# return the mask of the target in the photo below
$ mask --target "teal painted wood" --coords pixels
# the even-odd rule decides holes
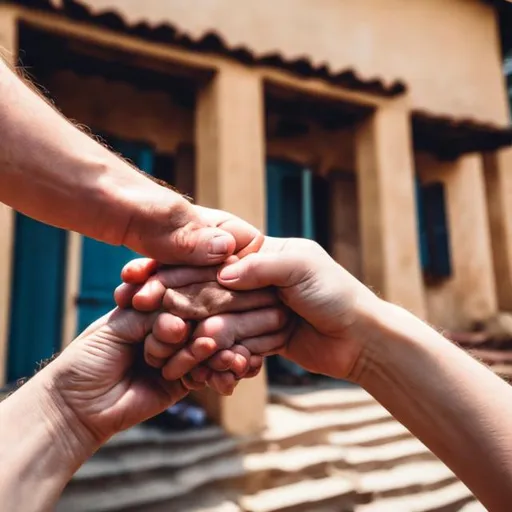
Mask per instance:
[[[267,163],[267,232],[270,236],[281,237],[287,237],[314,238],[313,189],[312,172],[289,162],[272,160]]]
[[[85,237],[84,236],[82,248],[82,266],[79,297],[77,298],[78,314],[78,332],[82,331],[91,323],[114,308],[113,291],[120,283],[120,271],[127,262],[138,256],[135,252],[125,247],[113,246]],[[124,141],[105,137],[113,149],[121,154],[139,168],[149,174],[153,173],[154,153],[151,147],[147,144]]]
[[[431,275],[435,277],[449,277],[452,273],[449,230],[447,218],[445,191],[443,183],[433,183],[423,187],[423,193],[425,205],[429,252],[429,263],[428,270]]]
[[[65,272],[67,233],[63,230],[43,224],[21,214],[16,214],[13,270],[11,292],[11,305],[8,350],[7,378],[10,383],[22,377],[32,376],[38,362],[52,356],[54,352],[60,350]]]
[[[427,235],[424,198],[424,194],[422,186],[418,176],[415,176],[415,188],[416,210],[417,226],[418,234],[419,250],[421,267],[425,272],[429,267],[430,264],[429,259],[428,235]]]

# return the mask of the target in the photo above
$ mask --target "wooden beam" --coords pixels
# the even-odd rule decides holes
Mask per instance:
[[[9,327],[12,266],[14,243],[15,212],[10,208],[0,203],[0,385],[4,385],[6,378],[6,373]],[[0,5],[0,56],[13,67],[17,65],[18,55],[18,9],[5,5]]]

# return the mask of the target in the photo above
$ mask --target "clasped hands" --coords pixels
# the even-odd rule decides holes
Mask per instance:
[[[261,369],[264,356],[276,353],[284,347],[293,326],[294,315],[279,300],[276,290],[271,288],[237,291],[227,289],[218,282],[218,276],[221,266],[202,267],[182,266],[159,266],[155,260],[137,259],[127,264],[122,272],[123,283],[115,292],[116,302],[120,308],[131,308],[146,314],[157,314],[151,330],[144,340],[144,359],[147,365],[161,371],[161,377],[167,381],[180,381],[185,390],[197,390],[207,386],[222,395],[231,395],[240,379],[255,377]],[[234,256],[228,264],[238,260]]]

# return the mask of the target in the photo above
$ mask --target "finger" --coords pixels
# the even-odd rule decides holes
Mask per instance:
[[[165,379],[170,380],[175,380],[181,378],[195,367],[199,365],[204,361],[212,356],[218,350],[218,346],[214,339],[206,337],[201,337],[192,341],[180,350],[170,359],[167,362],[162,369],[162,374]]]
[[[196,382],[201,383],[205,383],[210,379],[213,374],[213,371],[205,366],[199,366],[194,368],[193,368],[189,374],[192,379]]]
[[[234,375],[230,372],[223,372],[221,373],[215,372],[212,376],[208,381],[208,386],[215,391],[220,394],[226,396],[232,395],[238,383],[238,382]]]
[[[140,288],[140,285],[129,284],[127,283],[123,283],[117,287],[114,292],[114,299],[118,307],[124,309],[131,307],[133,298]]]
[[[310,270],[309,266],[304,258],[299,255],[280,253],[259,253],[255,254],[250,254],[246,257],[230,265],[225,266],[219,271],[218,278],[219,283],[231,289],[242,290],[255,289],[273,286],[284,288],[296,285],[303,280]]]
[[[246,347],[239,345],[234,345],[231,349],[220,351],[207,361],[207,367],[215,371],[232,371],[237,378],[241,378],[245,376],[250,367],[250,362],[251,354]]]
[[[215,339],[220,349],[230,348],[235,342],[271,333],[278,331],[284,327],[288,320],[288,312],[283,308],[265,308],[258,310],[241,313],[216,315],[206,319],[199,324],[192,336],[193,338],[205,336]]]
[[[148,278],[156,272],[159,267],[159,264],[156,260],[148,258],[138,258],[133,260],[132,260],[125,265],[121,271],[121,278],[123,282],[131,284],[142,284],[146,282]]]
[[[191,391],[193,390],[195,391],[203,389],[206,387],[206,380],[202,381],[195,381],[191,374],[186,374],[181,380],[181,381],[186,388]]]
[[[236,244],[233,253],[242,257],[241,254],[247,254],[258,251],[263,244],[264,238],[260,231],[249,223],[227,212],[220,210],[212,209],[195,205],[196,210],[202,218],[220,228],[224,231],[229,233],[234,237]]]
[[[176,345],[181,343],[187,339],[189,334],[189,326],[184,320],[176,316],[166,312],[161,312],[157,317],[154,322],[152,329],[152,334],[161,342],[172,345]]]
[[[243,378],[248,379],[256,377],[260,372],[263,366],[264,359],[261,357],[258,358],[258,356],[252,356],[256,359],[253,360],[251,357],[250,368],[249,370]]]
[[[249,338],[240,342],[241,345],[248,349],[251,354],[263,356],[269,356],[278,353],[284,349],[288,341],[290,332],[287,330],[283,330],[279,332],[257,337]]]
[[[157,368],[162,368],[168,359],[178,351],[178,347],[160,341],[151,333],[145,338],[144,345],[144,358],[148,365]]]

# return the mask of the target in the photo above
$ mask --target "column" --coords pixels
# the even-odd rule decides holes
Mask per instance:
[[[252,69],[234,64],[230,64],[219,70],[213,78],[199,90],[197,99],[195,123],[196,143],[196,201],[200,205],[227,210],[263,230],[265,222],[265,153],[263,84],[257,73]],[[249,434],[261,430],[265,424],[265,409],[267,398],[266,379],[263,371],[257,378],[241,382],[232,398],[227,398],[211,395],[201,397],[209,412],[226,430],[234,434]]]
[[[487,200],[488,216],[494,267],[495,281],[499,309],[505,311],[512,311],[512,147],[503,150],[484,154],[484,170]]]
[[[14,246],[14,226],[15,214],[10,208],[0,203],[0,386],[5,383],[6,374],[8,335],[10,311],[11,275],[12,269],[12,257]],[[10,6],[0,4],[0,57],[13,66],[17,64],[18,46],[18,22],[16,10]]]
[[[364,282],[388,300],[403,306],[421,317],[425,317],[425,300],[419,258],[414,179],[410,118],[406,103],[401,99],[383,104],[358,126],[355,139],[362,250],[362,268]]]
[[[473,323],[488,319],[497,312],[497,304],[489,227],[482,157],[476,153],[459,157],[456,161],[443,163],[441,169],[445,182],[448,206],[449,228],[453,272],[454,299],[457,306],[460,326],[466,328],[471,327]]]

